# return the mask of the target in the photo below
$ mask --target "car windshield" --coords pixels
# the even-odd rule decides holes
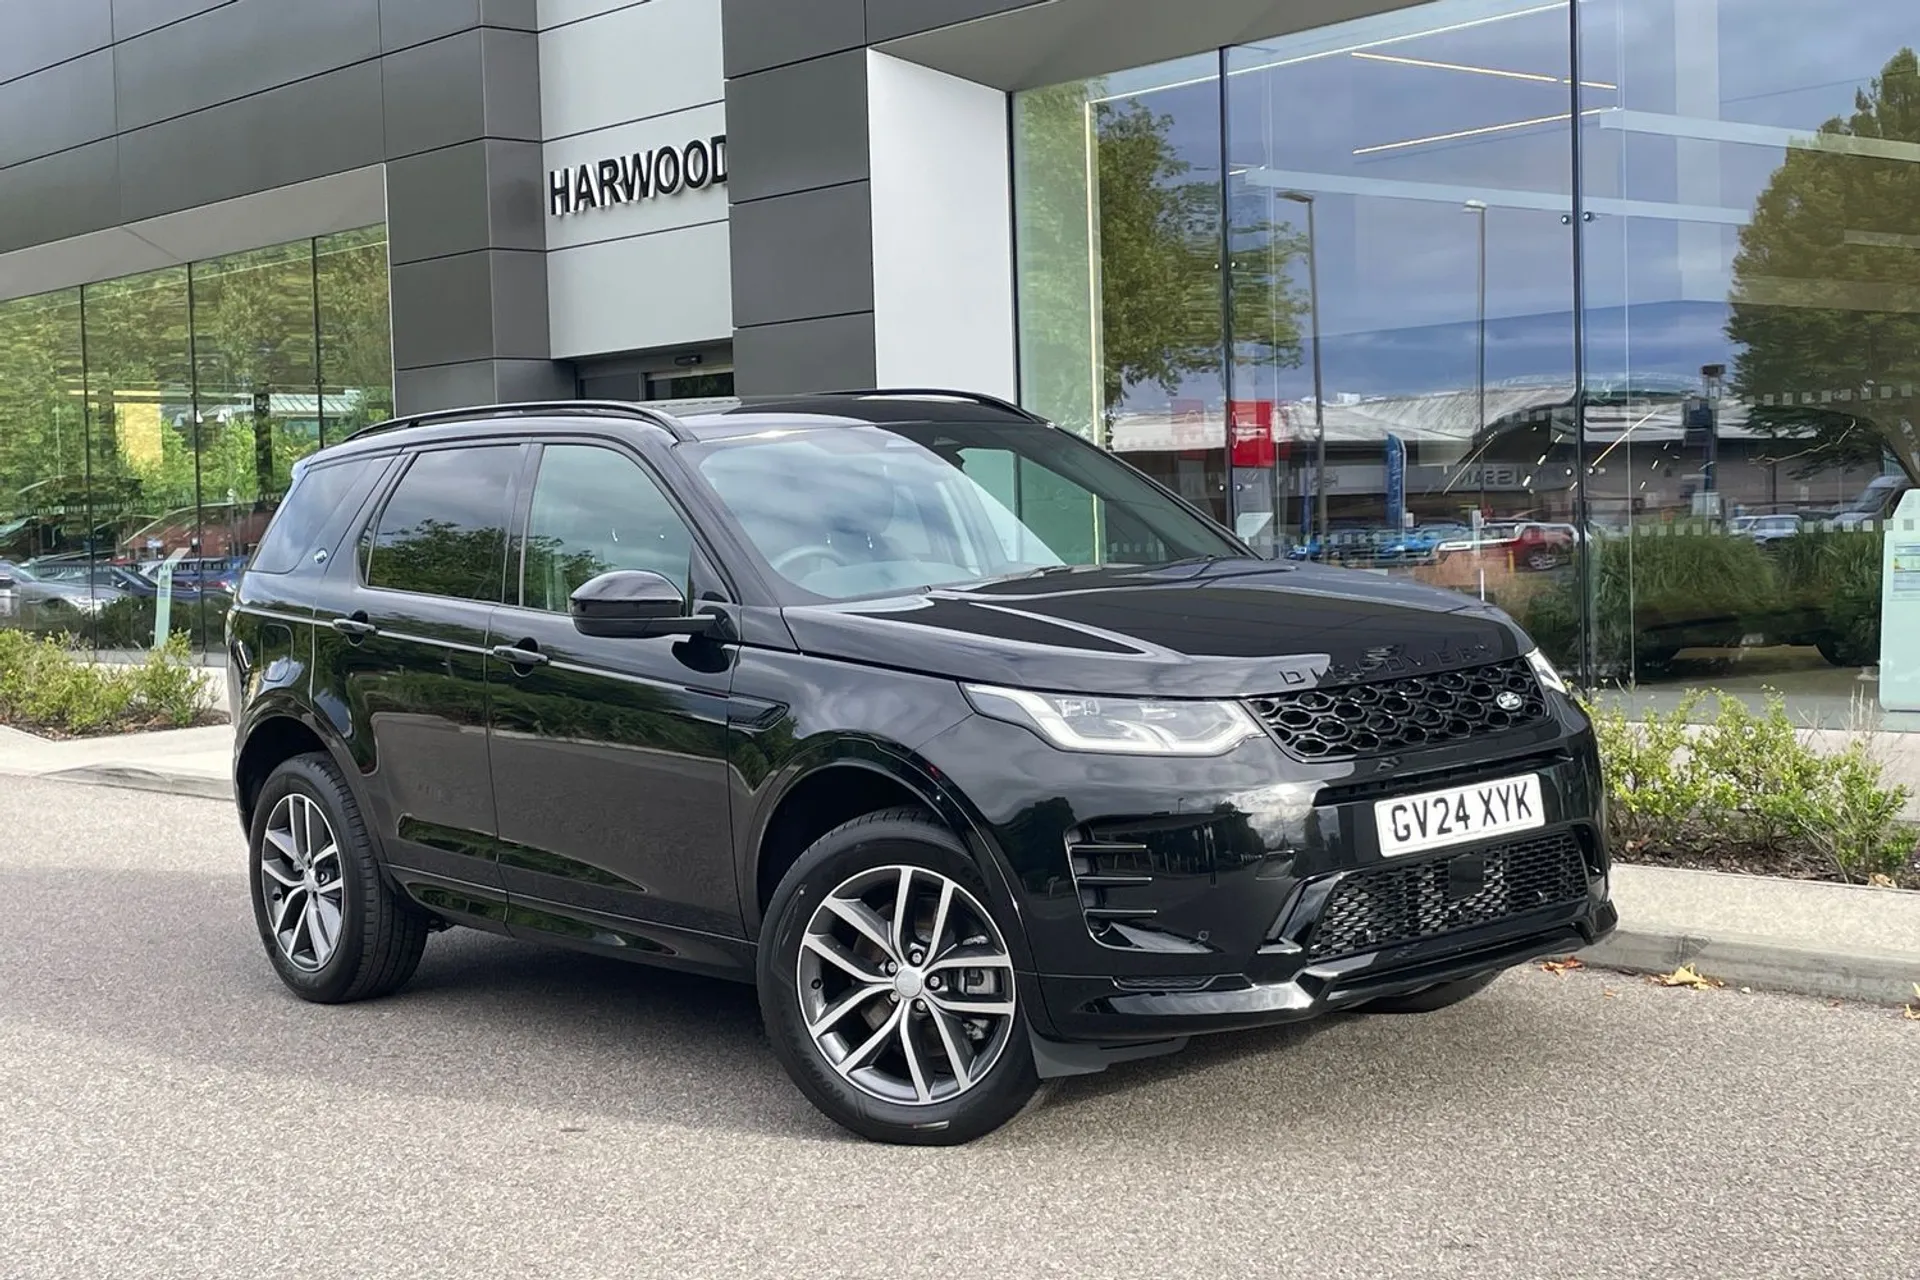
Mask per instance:
[[[696,470],[778,578],[808,598],[849,599],[1079,566],[1144,565],[1249,554],[1223,531],[1179,504],[1122,462],[1062,431],[1028,424],[811,425],[803,423],[686,446]]]

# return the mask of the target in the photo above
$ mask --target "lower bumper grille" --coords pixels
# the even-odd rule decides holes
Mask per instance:
[[[1546,907],[1579,902],[1588,893],[1587,862],[1580,842],[1571,832],[1560,832],[1421,860],[1392,863],[1345,875],[1329,896],[1307,944],[1309,958],[1320,960],[1402,944],[1487,925]]]

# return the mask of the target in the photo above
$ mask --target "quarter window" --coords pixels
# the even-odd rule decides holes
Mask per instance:
[[[249,567],[251,572],[270,575],[284,574],[292,571],[349,497],[353,496],[375,460],[362,458],[304,470],[295,482],[272,521]]]
[[[688,592],[693,541],[689,529],[651,476],[630,457],[612,450],[590,446],[558,445],[545,448],[534,490],[523,564],[522,601],[527,608],[567,613],[572,592],[595,576],[615,570],[643,570],[658,573]]]
[[[459,599],[497,602],[501,599],[510,488],[520,455],[520,446],[505,445],[437,450],[421,453],[414,459],[382,511],[365,566],[368,586]]]

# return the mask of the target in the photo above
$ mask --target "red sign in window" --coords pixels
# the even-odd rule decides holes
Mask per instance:
[[[1231,465],[1236,468],[1273,468],[1277,461],[1275,403],[1270,400],[1229,400],[1228,405],[1228,420],[1231,445]]]

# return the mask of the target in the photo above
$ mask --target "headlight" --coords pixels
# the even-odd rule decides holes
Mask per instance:
[[[1221,754],[1262,732],[1247,712],[1235,703],[1148,700],[1044,693],[971,685],[962,687],[969,701],[980,714],[1029,728],[1055,746],[1068,751],[1142,755],[1209,756]]]
[[[1528,653],[1527,660],[1540,683],[1547,689],[1564,695],[1569,693],[1569,687],[1564,678],[1542,651],[1536,648]]]

